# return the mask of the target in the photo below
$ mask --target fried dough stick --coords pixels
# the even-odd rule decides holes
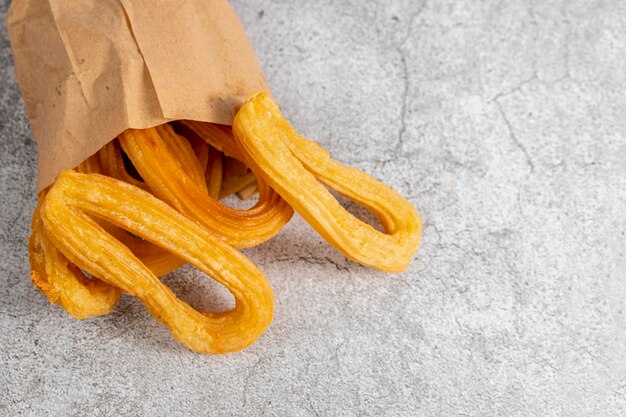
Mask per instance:
[[[139,130],[129,129],[119,136],[120,144],[152,191],[154,195],[166,202],[188,217],[201,224],[230,245],[241,248],[255,246],[268,240],[276,234],[291,218],[293,211],[289,205],[265,183],[260,184],[259,200],[255,206],[246,210],[238,210],[222,205],[196,184],[181,165],[178,158],[172,153],[167,142],[173,138],[160,135],[156,129],[147,129]]]
[[[421,222],[418,211],[403,197],[389,187],[357,169],[343,165],[332,159],[327,151],[315,143],[300,136],[284,118],[275,102],[265,94],[259,94],[249,98],[234,117],[233,126],[236,141],[247,165],[277,192],[324,238],[347,257],[359,263],[389,272],[397,272],[405,270],[418,247],[421,235]],[[382,233],[348,213],[321,183],[373,212],[380,220],[386,233]]]
[[[147,191],[147,185],[142,181],[138,180],[128,173],[125,167],[120,146],[116,140],[113,140],[102,147],[98,153],[100,160],[100,170],[85,172],[83,173],[98,173],[112,177],[128,183],[143,189]],[[85,162],[77,167],[77,171],[82,172],[81,166],[85,164]]]
[[[224,153],[224,155],[234,158],[244,163],[244,157],[235,140],[230,126],[211,123],[185,120],[176,122],[185,129],[189,129],[199,137],[213,147]]]
[[[71,262],[52,244],[44,230],[40,215],[40,208],[46,198],[47,191],[42,191],[39,196],[39,200],[32,217],[31,234],[29,241],[29,256],[31,268],[30,278],[33,283],[49,300],[51,304],[57,303],[73,317],[79,319],[94,317],[106,314],[113,310],[122,293],[120,289],[102,281],[95,277],[88,279],[79,268]],[[132,237],[125,231],[109,224],[101,224],[105,229],[129,247],[134,254],[157,276],[162,276],[183,265],[184,261],[147,241],[142,241]]]
[[[81,174],[70,171],[63,171],[49,192],[41,208],[41,218],[48,237],[64,255],[83,270],[139,298],[153,315],[168,326],[174,338],[191,350],[204,353],[225,353],[243,349],[257,339],[269,325],[273,312],[273,293],[266,278],[248,259],[231,247],[212,236],[203,228],[148,193],[120,181],[97,174]],[[116,225],[173,253],[191,263],[223,285],[235,296],[236,306],[230,311],[215,313],[200,313],[176,297],[129,249],[99,226],[90,216],[94,216]]]
[[[164,124],[154,128],[158,134],[163,140],[173,157],[177,159],[179,165],[191,180],[202,192],[207,193],[207,187],[205,175],[206,167],[203,167],[199,159],[191,145],[187,139],[175,133],[170,125]]]
[[[207,186],[209,196],[215,200],[219,199],[222,187],[223,177],[223,153],[210,145],[206,144],[209,149],[209,153],[205,175]]]
[[[122,293],[120,289],[98,279],[88,279],[81,270],[66,259],[49,240],[43,229],[43,224],[39,215],[41,206],[46,197],[47,192],[43,191],[40,196],[32,218],[31,231],[29,242],[29,253],[31,269],[30,277],[33,283],[49,300],[51,304],[58,303],[74,318],[81,319],[107,314],[114,309]]]
[[[125,231],[106,224],[100,224],[109,232],[131,249],[136,256],[156,275],[160,277],[163,276],[185,264],[183,260],[151,243],[133,237]],[[106,145],[98,152],[79,165],[76,169],[77,172],[89,174],[90,173],[100,173],[123,181],[148,191],[147,185],[142,181],[137,180],[128,173],[123,161],[121,148],[116,139]]]
[[[52,304],[57,303],[62,307],[74,318],[83,319],[106,314],[113,310],[123,291],[96,278],[90,279],[85,276],[80,269],[67,260],[48,239],[43,229],[43,224],[40,217],[40,209],[48,191],[44,190],[39,195],[38,201],[32,217],[31,228],[31,235],[29,239],[29,257],[31,268],[30,278],[33,283],[49,300]],[[101,167],[99,154],[95,154],[83,162],[77,169],[85,173],[100,172]]]
[[[219,177],[221,183],[218,198],[221,199],[226,197],[233,193],[237,192],[240,198],[244,200],[249,198],[258,191],[259,187],[256,177],[242,161],[242,157],[232,134],[232,130],[230,126],[216,124],[204,122],[182,120],[177,122],[177,126],[185,132],[186,137],[197,138],[207,143],[213,149],[223,153],[225,162],[224,165],[223,175]]]
[[[53,303],[57,303],[75,318],[82,319],[103,315],[113,310],[121,295],[122,291],[94,277],[90,279],[85,276],[80,269],[65,258],[46,237],[39,215],[39,210],[47,192],[42,192],[32,218],[31,235],[29,242],[29,252],[31,267],[31,279],[36,287]],[[101,226],[128,247],[155,275],[160,277],[184,265],[184,261],[167,251],[149,242],[132,237],[128,232],[106,223],[100,222]],[[75,168],[79,173],[101,173],[147,190],[147,185],[131,176],[127,171],[123,160],[119,143],[115,139]],[[183,163],[189,156],[188,150],[179,145],[173,150]],[[204,181],[203,167],[195,169],[194,173],[200,173],[201,185]],[[203,140],[201,144],[208,150],[208,146]]]

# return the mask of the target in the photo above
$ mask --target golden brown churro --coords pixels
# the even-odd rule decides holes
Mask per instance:
[[[180,121],[151,128],[127,130],[72,171],[63,171],[52,186],[41,192],[33,217],[29,247],[32,282],[53,303],[58,303],[74,317],[81,319],[106,314],[114,308],[122,293],[126,292],[140,299],[153,316],[167,325],[175,339],[191,350],[204,353],[227,353],[245,348],[265,331],[273,316],[273,293],[264,275],[244,256],[235,249],[258,245],[273,237],[290,220],[294,209],[328,242],[352,260],[384,271],[395,272],[405,270],[419,246],[421,223],[417,210],[398,193],[360,170],[340,164],[331,158],[326,150],[299,135],[283,117],[277,105],[265,93],[250,97],[237,112],[232,127],[202,122]],[[157,278],[185,264],[189,262],[227,288],[235,296],[235,308],[225,312],[199,312],[180,300]],[[367,208],[379,218],[385,231],[381,232],[356,218],[342,207],[326,187]],[[258,191],[258,201],[251,209],[239,210],[223,205],[219,200],[234,193],[244,200]]]

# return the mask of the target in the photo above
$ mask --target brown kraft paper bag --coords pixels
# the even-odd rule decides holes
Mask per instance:
[[[175,119],[185,119],[230,124],[236,108],[251,92],[270,91],[261,68],[242,26],[227,0],[14,0],[8,12],[7,25],[13,51],[16,72],[33,132],[38,144],[38,191],[50,185],[61,170],[75,167],[127,128],[152,127]]]

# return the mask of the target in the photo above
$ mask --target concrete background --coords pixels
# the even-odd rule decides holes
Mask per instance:
[[[3,26],[0,59],[0,415],[94,415],[443,416],[626,416],[626,1],[530,1],[318,1],[238,0],[233,3],[250,35],[281,106],[298,129],[331,150],[335,158],[358,167],[389,183],[413,202],[425,218],[423,245],[407,273],[387,275],[350,263],[327,245],[297,216],[274,240],[247,253],[270,278],[276,295],[276,318],[266,334],[248,350],[225,357],[197,355],[179,346],[136,300],[126,296],[110,316],[80,322],[48,303],[28,280],[27,238],[35,194],[36,151],[13,72],[10,49]],[[164,279],[180,296],[201,308],[228,304],[231,300],[199,273],[188,267]],[[0,17],[4,22],[9,0],[0,0]]]

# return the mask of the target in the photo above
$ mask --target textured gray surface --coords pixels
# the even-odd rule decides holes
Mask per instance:
[[[110,316],[78,322],[45,300],[28,282],[27,235],[34,201],[35,147],[17,88],[4,27],[0,56],[0,415],[231,415],[320,416],[324,415],[453,416],[498,415],[626,416],[626,30],[625,1],[456,1],[332,2],[234,1],[284,111],[298,128],[330,149],[336,157],[385,180],[411,200],[423,214],[425,225],[422,248],[407,273],[389,276],[345,261],[297,217],[270,243],[246,252],[268,276],[276,293],[276,318],[266,334],[248,350],[225,357],[196,355],[179,346],[136,300],[126,297]],[[199,308],[229,303],[228,298],[189,267],[165,279],[178,294]],[[4,22],[8,0],[0,0],[0,16]]]

